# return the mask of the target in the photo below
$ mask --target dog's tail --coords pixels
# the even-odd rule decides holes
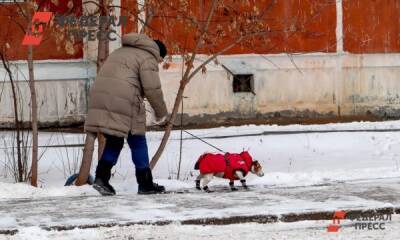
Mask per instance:
[[[195,170],[199,170],[199,164],[200,166],[199,161],[200,163],[199,159],[195,164],[194,168]]]
[[[200,162],[207,153],[204,153],[204,154],[200,156],[198,160],[196,162],[194,168],[195,170],[199,170],[200,168],[199,164],[200,166]]]

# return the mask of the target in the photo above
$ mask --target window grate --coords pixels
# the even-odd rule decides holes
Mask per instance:
[[[253,93],[254,91],[253,87],[254,75],[252,74],[234,74],[233,77],[233,92],[235,93],[246,92]]]

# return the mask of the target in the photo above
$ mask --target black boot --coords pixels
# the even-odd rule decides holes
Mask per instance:
[[[140,170],[136,169],[136,175],[138,186],[138,194],[154,194],[161,193],[165,192],[165,187],[152,182],[154,181],[153,180],[151,169],[149,168],[145,168],[147,169]]]
[[[106,196],[111,196],[116,194],[115,190],[114,189],[109,183],[109,181],[111,177],[111,170],[113,166],[104,161],[99,161],[96,171],[96,177],[93,186],[93,188],[97,190],[101,195]]]

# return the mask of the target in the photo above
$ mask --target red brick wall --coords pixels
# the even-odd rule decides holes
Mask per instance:
[[[10,47],[7,51],[7,55],[10,60],[27,59],[27,47],[21,45],[24,35],[24,31],[27,27],[29,23],[25,18],[18,13],[18,7],[14,4],[3,4],[0,4],[0,47],[5,46],[5,43],[8,43]],[[45,35],[44,39],[40,45],[34,48],[34,57],[36,60],[49,59],[75,59],[83,57],[83,42],[78,42],[73,45],[66,45],[64,41],[56,41],[55,35],[58,34],[48,29],[45,30]],[[40,11],[49,11],[60,14],[71,13],[79,15],[82,13],[82,0],[71,0],[73,8],[71,10],[68,6],[69,1],[58,1],[57,5],[49,0],[44,1],[37,1],[39,2],[43,2],[40,6]]]
[[[121,7],[122,5],[121,12],[121,16],[127,16],[128,18],[127,25],[122,28],[122,33],[124,34],[132,32],[137,32],[137,1],[135,0],[121,0]]]
[[[266,14],[265,21],[270,29],[279,31],[266,37],[267,43],[263,42],[255,43],[253,47],[237,47],[229,51],[229,54],[252,53],[276,53],[287,52],[291,53],[298,52],[334,52],[336,49],[336,10],[335,1],[327,0],[278,0],[271,10]],[[294,33],[285,33],[281,31],[284,29],[290,29],[294,27],[297,29]]]
[[[255,42],[250,46],[238,46],[230,50],[227,54],[299,52],[336,52],[336,0],[277,0],[272,8],[265,14],[264,21],[269,28],[277,32]],[[353,53],[400,53],[400,0],[343,0],[343,20],[344,50]],[[7,42],[11,47],[7,50],[9,59],[27,59],[27,48],[21,45],[24,34],[21,27],[25,29],[28,23],[22,16],[18,16],[16,5],[2,3],[0,7],[0,46],[4,46]],[[183,48],[192,49],[194,42],[194,34],[185,30],[182,24],[174,18],[174,10],[166,7],[162,11],[164,16],[154,16],[151,27],[154,29],[150,32],[155,38],[168,39],[170,43],[179,43]],[[54,36],[54,32],[47,28],[44,40],[40,46],[34,48],[35,59],[78,59],[83,57],[83,42],[78,42],[71,46],[66,46],[64,42],[59,43]],[[74,7],[71,11],[68,7],[69,0],[61,1],[45,0],[40,9],[62,14],[70,12],[78,15],[82,14],[82,0],[71,0]],[[121,14],[128,17],[128,25],[122,29],[123,34],[137,30],[137,20],[135,16],[137,12],[137,0],[121,0]],[[200,19],[205,19],[209,1],[205,0],[190,0],[191,13]],[[248,0],[262,11],[271,0]],[[217,21],[212,23],[213,27],[227,20],[222,13],[218,13]],[[225,39],[217,44],[215,51],[222,48],[229,39]],[[281,29],[297,29],[296,33],[283,33]],[[200,52],[207,53],[211,49],[201,49]],[[171,0],[167,2],[179,3],[179,0]],[[168,49],[173,50],[171,44]],[[236,3],[241,1],[231,1]]]
[[[343,16],[344,50],[353,53],[391,53],[400,52],[400,0],[344,0],[343,5]]]
[[[230,50],[227,54],[258,53],[302,52],[334,52],[336,48],[336,9],[335,0],[279,0],[264,14],[264,20],[267,26],[275,32],[262,40],[256,41],[253,45],[239,46]],[[175,12],[169,8],[167,8],[161,12],[165,15],[153,18],[152,27],[157,30],[150,33],[156,37],[163,39],[169,39],[169,42],[178,42],[183,46],[189,49],[193,48],[194,42],[192,32],[187,32],[182,25],[175,17]],[[190,1],[190,8],[192,12],[198,19],[205,19],[207,11],[207,1],[201,0]],[[256,0],[251,2],[258,7],[261,11],[265,11],[271,0]],[[227,21],[227,17],[222,16],[220,12],[217,21],[211,25],[215,26],[218,24],[224,25],[224,21]],[[285,33],[283,29],[293,29],[297,29],[296,33]],[[219,49],[223,47],[225,42],[233,42],[225,39],[221,43]],[[202,52],[208,52],[204,48]],[[172,2],[179,2],[178,0]],[[238,1],[232,1],[237,3]]]

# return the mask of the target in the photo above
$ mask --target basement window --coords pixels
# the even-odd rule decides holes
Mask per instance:
[[[254,92],[253,85],[254,79],[254,75],[252,74],[234,74],[233,77],[233,92],[236,93],[245,92],[249,93],[253,93]]]

